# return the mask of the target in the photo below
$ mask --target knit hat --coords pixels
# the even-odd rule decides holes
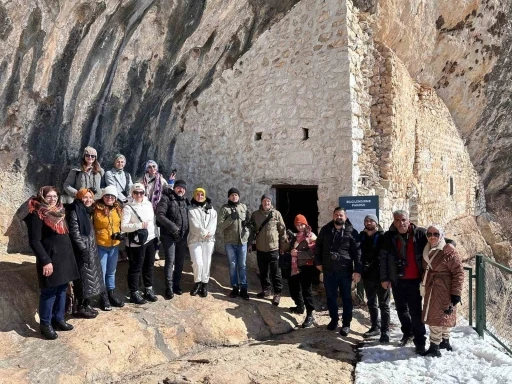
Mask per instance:
[[[75,196],[76,199],[81,200],[82,200],[84,196],[88,193],[91,193],[94,199],[94,194],[90,189],[84,188],[80,188],[82,189],[78,190]]]
[[[232,195],[230,194],[236,193],[240,198],[240,192],[237,188],[233,187],[234,188],[229,189],[228,194],[228,198]]]
[[[134,183],[130,188],[130,195],[135,191],[140,191],[145,192],[145,189],[143,184],[141,183]]]
[[[145,163],[145,167],[144,168],[146,172],[147,170],[148,169],[150,165],[154,165],[157,172],[158,170],[158,164],[153,160],[149,160]]]
[[[106,187],[103,189],[102,197],[103,197],[107,195],[112,195],[116,197],[117,197],[117,189],[115,186],[111,185]]]
[[[88,146],[84,148],[83,156],[85,157],[86,154],[95,156],[96,157],[97,157],[97,153],[96,149],[90,146]]]
[[[294,225],[297,226],[299,224],[309,225],[308,224],[307,220],[304,215],[300,214],[299,214],[295,217],[294,221]]]
[[[368,214],[370,215],[366,215],[364,219],[365,220],[370,219],[368,220],[372,220],[377,224],[379,224],[379,221],[376,215],[372,214]]]
[[[187,189],[187,185],[185,181],[181,179],[174,181],[174,188],[179,187],[180,187],[186,190]]]
[[[269,199],[272,204],[272,198],[269,194],[265,194],[263,195],[262,196],[260,201],[262,202],[265,199]]]
[[[198,187],[200,188],[196,188],[193,193],[193,197],[194,199],[196,198],[196,194],[200,192],[202,192],[203,193],[205,198],[206,198],[206,192],[204,188]]]

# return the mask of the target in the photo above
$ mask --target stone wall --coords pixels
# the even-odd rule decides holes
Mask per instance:
[[[264,33],[253,47],[229,70],[198,98],[195,108],[189,111],[183,132],[178,137],[175,158],[176,164],[192,188],[201,185],[205,187],[216,207],[225,202],[227,190],[234,185],[241,190],[243,200],[253,209],[258,209],[261,195],[278,184],[318,185],[319,224],[331,220],[331,211],[337,204],[338,195],[354,193],[353,158],[354,151],[352,111],[345,2],[324,2],[305,0],[296,5],[292,11],[270,30]]]

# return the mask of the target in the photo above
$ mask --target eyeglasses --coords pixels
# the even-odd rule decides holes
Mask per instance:
[[[144,195],[144,191],[134,191],[133,194],[136,195]]]
[[[110,199],[115,199],[116,197],[116,196],[109,194],[108,194],[104,196],[105,198]]]
[[[56,195],[46,195],[46,199],[58,199],[58,196]]]
[[[96,155],[85,154],[85,157],[94,158],[96,158]]]
[[[440,238],[440,233],[437,233],[427,232],[426,235],[428,238],[433,236],[434,237],[438,238],[439,236]]]

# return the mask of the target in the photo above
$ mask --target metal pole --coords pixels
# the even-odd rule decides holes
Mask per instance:
[[[484,255],[476,255],[476,328],[475,328],[479,336],[482,337],[484,336],[485,321],[485,274]]]
[[[469,325],[473,327],[473,272],[472,268],[468,268],[469,274],[468,272],[469,280],[469,317],[468,315],[469,321]]]

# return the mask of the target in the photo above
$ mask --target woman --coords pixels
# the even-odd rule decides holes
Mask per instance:
[[[113,307],[124,307],[124,302],[115,295],[115,276],[118,258],[118,248],[120,241],[124,239],[124,234],[121,233],[121,217],[122,209],[119,203],[116,199],[117,194],[117,190],[115,186],[108,186],[103,191],[102,198],[94,203],[93,217],[93,221],[99,258],[102,268],[103,278],[107,291],[102,294],[100,302],[101,308],[105,311],[111,311]]]
[[[304,216],[300,214],[294,218],[294,224],[298,232],[295,238],[290,239],[291,254],[292,260],[291,276],[288,279],[289,288],[291,296],[297,306],[291,308],[291,312],[298,314],[303,314],[306,308],[306,318],[302,325],[303,328],[311,326],[314,320],[313,313],[314,307],[312,289],[312,280],[316,273],[314,263],[314,252],[316,237]]]
[[[59,190],[52,186],[44,186],[39,191],[37,197],[32,197],[28,202],[29,213],[24,219],[28,228],[29,244],[36,257],[36,267],[38,275],[39,285],[41,290],[39,304],[40,332],[46,338],[52,340],[58,337],[55,329],[62,331],[72,331],[73,326],[65,322],[64,318],[66,299],[66,290],[69,282],[78,278],[79,274],[76,264],[65,218],[65,211],[61,203]]]
[[[148,160],[145,165],[145,173],[141,181],[144,187],[145,193],[148,199],[151,203],[154,211],[156,211],[156,207],[162,195],[163,189],[167,187],[168,184],[164,177],[158,172],[158,164],[152,160]]]
[[[77,191],[82,188],[86,188],[91,189],[95,195],[95,199],[99,199],[101,196],[101,181],[104,175],[104,171],[101,167],[97,159],[97,150],[89,146],[84,149],[81,166],[76,168],[71,169],[64,183],[64,189],[67,194],[67,201],[71,202],[76,196]]]
[[[126,160],[125,156],[121,154],[116,154],[114,162],[114,167],[110,170],[105,172],[105,184],[108,186],[112,185],[116,187],[117,191],[117,199],[122,203],[126,203],[129,193],[130,189],[133,184],[132,179],[130,173],[126,172],[124,169],[126,165]]]
[[[206,191],[202,188],[197,188],[194,192],[189,211],[189,233],[187,241],[191,257],[194,276],[194,286],[190,294],[195,297],[198,293],[202,298],[208,295],[208,285],[211,263],[211,259],[214,247],[216,226],[217,224],[217,212],[213,209],[210,199],[206,199]]]
[[[128,283],[130,294],[130,301],[135,304],[144,304],[149,301],[154,302],[158,300],[153,290],[153,269],[157,247],[157,240],[155,232],[156,224],[155,216],[152,205],[144,195],[145,191],[144,185],[140,183],[135,183],[131,189],[131,198],[128,202],[123,211],[121,229],[129,234],[125,240],[129,256]],[[139,278],[141,271],[144,285],[144,298],[139,291]],[[143,229],[147,230],[147,239],[139,239],[140,232],[136,233],[135,232]]]
[[[432,225],[427,228],[427,243],[423,252],[423,268],[424,272],[421,285],[420,292],[424,298],[423,303],[422,321],[430,327],[430,348],[421,355],[426,356],[441,357],[440,349],[452,350],[449,340],[450,328],[456,325],[456,306],[461,300],[461,295],[464,278],[463,266],[458,255],[454,251],[449,257],[443,250],[445,245],[444,230],[438,225]]]
[[[105,286],[102,274],[102,270],[98,254],[94,229],[91,220],[91,215],[93,211],[94,193],[89,189],[82,188],[76,194],[76,200],[68,207],[67,214],[67,218],[69,229],[69,235],[72,241],[74,251],[76,260],[81,277],[73,282],[74,293],[77,303],[77,311],[73,314],[77,317],[88,318],[95,318],[99,313],[90,306],[90,298],[105,292]]]

